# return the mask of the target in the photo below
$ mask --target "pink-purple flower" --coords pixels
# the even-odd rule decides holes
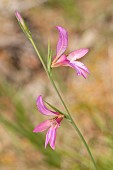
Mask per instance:
[[[86,54],[88,53],[88,49],[86,48],[82,48],[78,50],[76,50],[72,52],[68,55],[67,56],[63,53],[66,51],[68,44],[68,35],[67,31],[63,28],[59,26],[55,27],[58,29],[59,33],[59,39],[57,45],[56,54],[52,62],[52,63],[51,67],[68,66],[75,69],[77,71],[77,75],[81,75],[85,78],[87,77],[87,73],[89,73],[89,71],[87,67],[81,62],[80,61],[76,61],[76,60],[81,58],[82,57]]]
[[[45,105],[43,101],[41,94],[37,99],[37,102],[36,102],[39,112],[47,116],[54,116],[56,117],[47,120],[43,122],[36,126],[34,130],[32,131],[35,132],[42,132],[46,130],[48,130],[46,134],[45,147],[45,149],[48,143],[49,143],[51,148],[54,149],[55,149],[55,148],[56,132],[58,128],[59,127],[61,122],[64,117],[65,116],[57,112],[49,110]]]

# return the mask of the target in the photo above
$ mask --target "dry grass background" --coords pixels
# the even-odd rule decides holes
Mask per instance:
[[[33,48],[24,35],[19,27],[14,15],[14,11],[19,10],[25,19],[33,35],[37,41],[37,44],[42,55],[46,58],[47,54],[47,47],[48,39],[50,40],[52,48],[55,54],[57,38],[58,40],[58,34],[55,28],[56,25],[60,25],[66,28],[69,34],[69,44],[67,53],[78,48],[90,48],[90,53],[81,60],[90,69],[90,74],[86,80],[81,77],[77,77],[73,69],[67,68],[56,69],[54,72],[56,83],[62,91],[62,94],[69,108],[76,123],[81,130],[91,149],[99,169],[106,170],[113,170],[113,83],[113,70],[112,66],[113,58],[113,2],[110,0],[106,1],[102,0],[96,1],[92,1],[73,0],[67,1],[63,0],[53,1],[42,1],[36,0],[32,1],[8,1],[3,0],[0,4],[0,20],[1,24],[0,29],[0,109],[1,118],[0,131],[0,169],[3,170],[27,170],[25,169],[33,170],[37,169],[46,170],[48,169],[75,170],[94,170],[86,150],[71,125],[64,120],[58,131],[55,153],[49,150],[45,152],[43,148],[45,133],[41,136],[33,134],[32,131],[33,127],[40,122],[45,119],[37,110],[35,103],[37,96],[41,94],[46,98],[46,100],[63,109],[43,70],[42,66],[37,58]],[[11,125],[7,123],[11,121]],[[55,156],[55,160],[51,159]]]

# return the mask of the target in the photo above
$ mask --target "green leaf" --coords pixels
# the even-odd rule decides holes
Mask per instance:
[[[69,122],[70,120],[69,116],[61,111],[55,107],[53,106],[49,103],[45,101],[45,103],[49,106],[54,110],[57,112],[59,112],[59,113],[64,115],[67,120],[68,118]]]
[[[47,67],[49,74],[51,72],[51,68],[52,56],[52,50],[50,48],[50,43],[48,41],[48,50],[47,63]]]

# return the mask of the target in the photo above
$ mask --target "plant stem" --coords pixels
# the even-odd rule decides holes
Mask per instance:
[[[57,88],[51,75],[49,73],[49,78],[53,86],[56,91],[56,92],[58,95],[63,105],[69,116],[68,119],[70,118],[70,121],[74,127],[79,136],[84,144],[87,150],[87,152],[88,152],[94,166],[96,170],[97,170],[97,167],[95,161],[89,148],[88,145],[85,140],[80,130],[79,129],[71,116],[71,115],[62,97]]]
[[[31,35],[29,38],[29,39],[35,50],[44,68],[44,69],[48,75],[48,72],[45,64],[39,52],[33,39]]]
[[[69,112],[67,107],[64,101],[63,100],[63,99],[59,91],[56,86],[52,77],[53,76],[48,73],[48,75],[49,79],[55,90],[61,101],[65,109],[69,116]]]
[[[52,77],[52,74],[48,72],[47,68],[38,50],[34,41],[30,35],[30,38],[29,39],[33,46],[42,64],[45,70],[50,81],[53,86],[53,88],[54,88],[62,103],[67,113],[67,116],[65,115],[69,120],[70,117],[70,121],[74,127],[79,136],[84,144],[87,150],[87,152],[88,152],[94,166],[96,170],[97,170],[96,164],[89,148],[82,134],[77,126],[74,121],[73,118],[72,118],[70,113],[61,95],[55,84],[55,83]]]
[[[97,167],[94,159],[88,145],[85,140],[81,132],[73,120],[72,117],[70,117],[71,121],[71,122],[76,130],[78,134],[85,146],[87,150],[87,152],[88,152],[91,159],[96,170],[97,170]]]

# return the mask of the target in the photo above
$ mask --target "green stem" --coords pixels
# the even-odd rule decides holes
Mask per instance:
[[[43,60],[34,42],[31,36],[30,35],[29,39],[31,42],[37,54],[38,55],[41,62],[47,74],[50,81],[54,88],[62,103],[68,115],[67,114],[68,120],[70,117],[70,121],[74,127],[78,134],[85,146],[87,150],[87,152],[88,152],[94,166],[96,170],[97,170],[96,164],[89,148],[82,134],[77,126],[73,120],[69,111],[60,93],[55,84],[51,74],[49,73]]]
[[[84,144],[87,150],[87,152],[88,152],[94,166],[96,170],[97,170],[97,167],[95,161],[89,148],[81,132],[72,118],[70,113],[62,97],[57,88],[51,75],[49,75],[50,80],[59,97],[63,105],[69,116],[68,119],[70,118],[70,121],[74,127],[79,136]]]
[[[66,102],[64,102],[62,97],[55,84],[51,74],[48,73],[48,75],[49,79],[55,90],[61,101],[65,109],[68,114],[69,115],[70,115],[67,107],[65,103]]]
[[[44,68],[44,69],[48,75],[48,72],[45,64],[39,52],[33,39],[31,35],[29,38],[29,39],[35,50]]]
[[[84,144],[88,152],[91,159],[96,170],[97,170],[97,167],[95,161],[89,148],[88,145],[85,140],[82,134],[77,126],[73,120],[72,117],[70,117],[71,121],[71,122],[79,135],[79,136]]]

